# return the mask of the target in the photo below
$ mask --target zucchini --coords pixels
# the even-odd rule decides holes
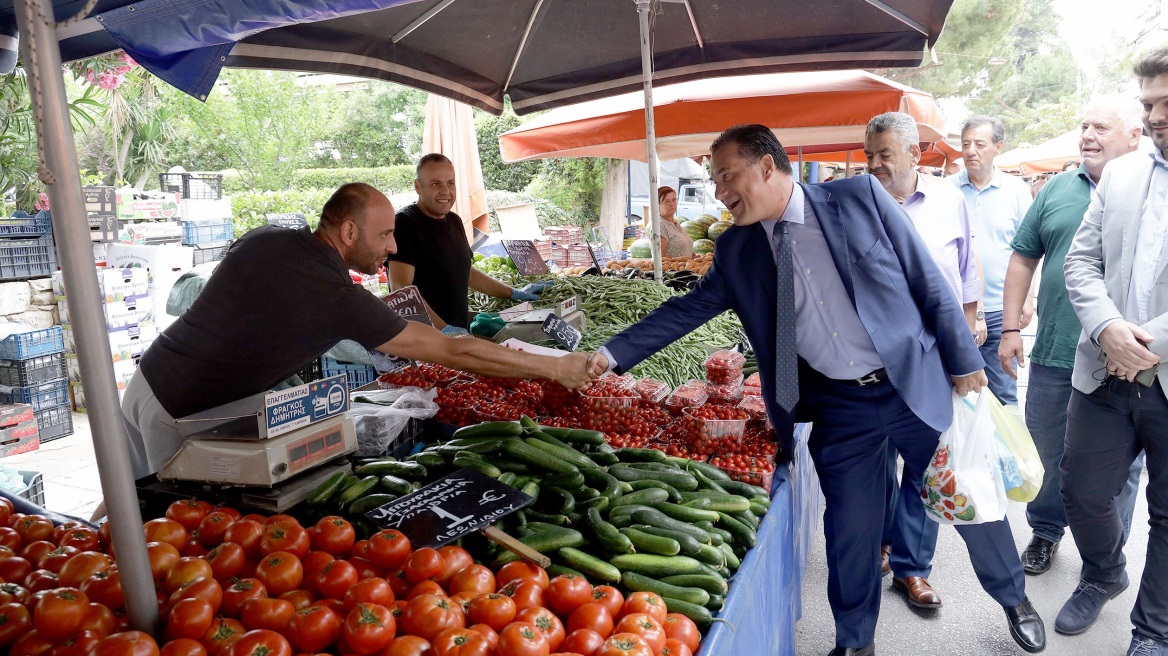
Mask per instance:
[[[691,555],[695,553],[699,550],[701,544],[691,535],[678,531],[647,525],[635,525],[631,527],[642,532],[663,537],[670,538],[678,542],[679,548],[679,553],[686,555]]]
[[[683,522],[691,523],[699,521],[706,521],[717,522],[719,519],[719,513],[712,511],[695,508],[664,502],[656,506],[663,514]]]
[[[543,479],[543,483],[556,486],[566,490],[574,491],[582,489],[585,487],[586,480],[581,471],[573,471],[568,473],[547,475]]]
[[[615,453],[622,462],[647,462],[664,463],[668,462],[668,456],[660,450],[648,448],[632,448],[628,447],[616,449]]]
[[[693,525],[672,518],[653,508],[635,510],[630,517],[636,522],[683,532],[692,536],[700,543],[708,545],[711,539],[707,532]]]
[[[669,611],[681,613],[693,621],[703,633],[709,629],[713,622],[713,617],[709,610],[703,606],[694,604],[678,599],[670,597],[662,597]]]
[[[625,464],[609,466],[608,473],[621,481],[628,482],[640,480],[660,480],[680,491],[690,491],[698,488],[698,479],[683,471],[649,471],[632,467]]]
[[[381,477],[388,475],[411,481],[421,481],[426,479],[428,475],[427,468],[422,464],[415,462],[379,461],[358,466],[353,472],[359,476],[372,476]]]
[[[457,440],[465,438],[484,437],[496,437],[501,436],[518,437],[522,432],[522,428],[519,423],[508,421],[493,421],[476,424],[457,429],[453,434],[453,439]]]
[[[630,591],[645,591],[652,592],[664,598],[673,598],[704,606],[709,600],[709,593],[701,588],[696,588],[683,587],[663,582],[659,580],[630,571],[623,571],[621,577],[621,584]]]
[[[348,472],[342,470],[334,473],[329,476],[308,495],[307,500],[308,505],[320,505],[325,503],[332,499],[341,489],[345,481]]]
[[[583,572],[583,577],[589,581],[601,581],[607,583],[616,583],[622,581],[622,572],[613,565],[575,548],[566,547],[558,550],[557,555],[567,565]]]
[[[540,425],[539,430],[544,433],[561,440],[567,442],[578,444],[597,445],[601,445],[605,444],[605,439],[603,433],[592,430],[565,428],[545,426]]]
[[[392,475],[384,475],[379,480],[380,486],[389,492],[398,495],[404,495],[414,491],[412,484],[402,479]]]
[[[602,518],[598,509],[591,507],[586,510],[585,521],[589,530],[596,538],[598,544],[605,550],[616,554],[631,553],[633,549],[633,545],[630,539],[618,531],[616,527]]]
[[[456,455],[453,460],[453,466],[460,468],[470,468],[480,472],[489,477],[498,479],[503,473],[500,469],[489,463],[479,457],[469,453]]]
[[[370,475],[362,478],[357,482],[345,489],[338,497],[338,502],[342,507],[347,506],[355,500],[371,492],[379,484],[380,480],[379,476]]]
[[[521,462],[536,471],[566,474],[578,469],[570,463],[532,446],[518,439],[511,438],[503,441],[502,446],[503,452]]]
[[[693,558],[714,568],[719,569],[726,566],[726,559],[725,555],[720,548],[710,545],[701,545],[697,554],[693,554]]]
[[[679,491],[666,483],[656,480],[641,480],[639,481],[633,481],[629,483],[634,491],[641,490],[653,487],[665,490],[668,494],[668,501],[675,503],[681,503],[681,496]]]
[[[753,529],[731,516],[725,513],[719,513],[720,518],[719,523],[721,527],[730,532],[734,538],[734,544],[743,546],[747,549],[752,548],[757,544],[757,535]]]
[[[673,457],[668,457],[669,461],[679,465],[682,469],[686,469],[692,471],[702,471],[707,477],[720,482],[731,480],[728,474],[714,466],[707,463],[685,458]]]
[[[539,511],[554,514],[566,515],[574,511],[576,503],[574,498],[571,493],[561,488],[546,484],[541,487],[540,497],[534,507]]]
[[[623,572],[630,571],[652,577],[659,577],[680,574],[692,574],[700,571],[701,562],[687,556],[665,556],[650,554],[631,554],[612,557],[609,562]]]
[[[556,531],[546,530],[537,531],[526,536],[517,538],[525,545],[543,554],[552,554],[565,547],[580,547],[584,542],[583,534],[573,529],[560,529]],[[496,568],[506,563],[521,559],[521,557],[509,551],[503,551],[491,565],[492,569]]]
[[[535,448],[571,464],[579,468],[600,468],[595,462],[583,454],[569,447],[561,447],[546,441],[535,439],[530,439],[525,443],[530,447]]]
[[[711,595],[725,595],[728,590],[728,586],[724,579],[717,575],[701,574],[690,574],[686,575],[675,575],[662,578],[660,582],[682,587],[699,588],[704,590]]]
[[[659,504],[665,504],[670,496],[666,490],[655,487],[651,487],[623,495],[611,502],[610,507],[612,509],[627,505],[636,505],[655,506]]]
[[[680,554],[680,544],[671,538],[644,532],[632,527],[620,528],[620,532],[629,538],[637,552],[670,556]]]
[[[368,494],[355,500],[346,508],[345,513],[351,516],[362,516],[367,512],[400,498],[396,495],[381,493]]]

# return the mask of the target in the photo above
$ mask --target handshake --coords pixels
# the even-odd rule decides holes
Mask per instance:
[[[555,375],[548,376],[570,389],[582,389],[587,387],[596,379],[607,372],[609,368],[608,358],[598,352],[590,353],[579,352],[556,358],[557,364]]]

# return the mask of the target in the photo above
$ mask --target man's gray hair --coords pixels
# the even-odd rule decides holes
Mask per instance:
[[[980,127],[984,125],[990,125],[992,129],[992,139],[995,144],[1004,141],[1005,135],[1005,124],[998,118],[985,115],[977,115],[966,120],[961,130],[962,135],[969,131]]]
[[[1136,129],[1142,129],[1142,109],[1140,103],[1132,97],[1119,94],[1114,94],[1091,99],[1086,105],[1086,109],[1097,108],[1114,112],[1120,120],[1122,130],[1126,132]]]
[[[911,115],[900,112],[887,112],[872,118],[866,126],[865,137],[872,134],[882,134],[888,132],[895,132],[903,148],[906,152],[910,150],[912,145],[920,144],[919,133],[915,119]]]

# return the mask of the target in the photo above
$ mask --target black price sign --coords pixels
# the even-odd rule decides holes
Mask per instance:
[[[437,548],[484,527],[532,503],[534,499],[520,491],[497,481],[474,469],[464,468],[440,479],[410,494],[367,512],[365,516],[383,529],[395,529],[406,535],[415,549],[423,547]]]
[[[303,213],[267,213],[266,217],[269,224],[295,229],[307,226],[308,224],[306,217]]]
[[[564,349],[570,351],[575,351],[582,339],[582,333],[574,327],[553,314],[549,314],[544,321],[541,328],[543,332],[549,336]]]
[[[423,298],[416,286],[410,285],[390,293],[383,298],[384,302],[406,320],[422,323],[433,327],[432,320]]]
[[[547,265],[536,249],[533,240],[502,240],[502,244],[521,275],[537,275],[549,273]]]

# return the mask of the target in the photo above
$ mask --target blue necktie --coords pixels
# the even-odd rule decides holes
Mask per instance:
[[[796,336],[796,314],[794,294],[793,255],[788,234],[788,222],[780,220],[775,227],[775,259],[777,270],[776,313],[776,401],[786,411],[791,412],[797,403],[799,396]]]

